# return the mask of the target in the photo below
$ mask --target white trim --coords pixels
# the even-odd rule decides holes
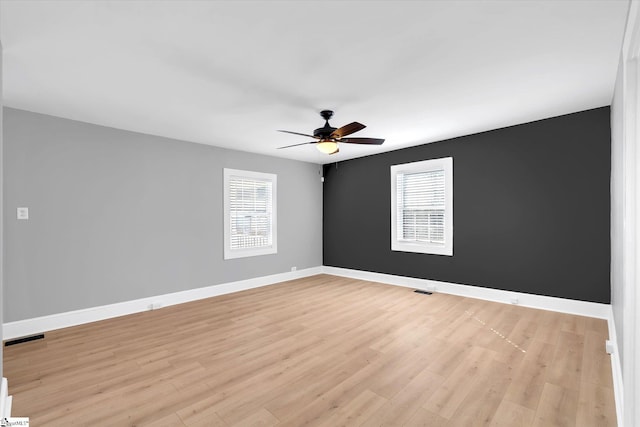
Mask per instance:
[[[618,425],[623,425],[622,421],[624,416],[624,412],[623,408],[624,402],[624,393],[622,369],[617,341],[617,337],[614,314],[612,306],[610,306],[609,315],[607,319],[608,323],[609,340],[613,345],[614,350],[611,356],[612,377],[613,381],[617,420],[618,420]]]
[[[512,299],[517,298],[518,305],[533,308],[604,319],[609,319],[612,307],[608,304],[589,302],[509,291],[424,279],[413,278],[379,273],[325,266],[322,271],[327,274],[369,281],[373,281],[387,284],[443,293],[503,303],[510,304]]]
[[[6,323],[3,326],[3,339],[7,340],[97,321],[150,310],[154,306],[168,306],[202,299],[265,286],[285,281],[316,275],[322,273],[322,267],[314,267],[293,272],[288,272],[194,289],[118,303],[45,316]]]
[[[394,165],[390,166],[390,182],[391,186],[390,190],[391,222],[391,250],[396,251],[420,253],[440,255],[453,256],[453,157],[446,157],[426,160]],[[398,200],[397,187],[398,175],[428,172],[443,170],[445,175],[444,183],[445,189],[444,224],[444,243],[442,244],[427,242],[406,241],[398,237]]]
[[[322,266],[221,284],[101,306],[55,314],[12,322],[3,323],[3,339],[8,340],[53,330],[131,314],[150,310],[154,306],[168,306],[265,286],[289,280],[307,277],[323,273],[332,275],[438,292],[509,304],[513,298],[518,298],[518,305],[528,307],[605,319],[609,321],[610,339],[617,345],[615,338],[615,330],[610,327],[613,323],[611,306],[607,304],[588,302],[516,292],[438,281],[326,266]]]
[[[621,330],[620,343],[623,353],[621,370],[623,374],[624,396],[622,412],[624,416],[618,420],[620,425],[631,426],[640,425],[640,407],[637,402],[640,397],[640,366],[638,359],[640,348],[640,293],[638,289],[640,282],[640,251],[638,245],[640,238],[640,228],[638,220],[640,209],[640,199],[637,192],[640,187],[640,121],[637,116],[640,111],[640,1],[634,0],[630,3],[622,50],[622,57],[618,77],[621,81],[621,128],[620,143],[622,152],[621,179],[617,184],[621,190],[621,211],[619,218],[622,225],[621,230],[613,237],[621,241],[621,253],[617,255],[620,268],[618,280],[614,284],[621,295],[621,301],[615,301],[619,322],[617,330]]]

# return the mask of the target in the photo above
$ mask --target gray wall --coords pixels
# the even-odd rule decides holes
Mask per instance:
[[[13,321],[290,271],[292,266],[302,269],[322,265],[322,188],[319,165],[247,153],[130,132],[13,109],[4,108],[5,172],[5,322]],[[222,178],[225,167],[275,173],[278,177],[278,254],[223,261],[223,240]],[[29,221],[16,221],[16,209],[19,205],[29,207]]]
[[[324,265],[354,269],[600,303],[610,303],[610,108],[602,107],[597,109],[346,161],[325,166],[324,201]],[[454,236],[453,256],[432,255],[391,251],[390,234],[390,165],[453,156],[454,214],[453,230]]]

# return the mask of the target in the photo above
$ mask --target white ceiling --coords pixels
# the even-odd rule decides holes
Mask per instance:
[[[246,151],[318,163],[328,163],[607,105],[612,97],[628,4],[628,0],[444,1],[20,1],[4,0],[0,3],[4,101],[7,106],[124,129]],[[369,126],[353,136],[387,138],[384,145],[377,147],[342,144],[338,155],[321,155],[312,145],[279,150],[275,149],[310,139],[276,132],[280,128],[309,134],[324,123],[318,114],[321,109],[334,109],[334,128],[356,120]]]

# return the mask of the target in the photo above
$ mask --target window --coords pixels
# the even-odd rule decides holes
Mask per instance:
[[[391,166],[391,250],[398,251],[445,255],[453,255],[453,158],[449,157]]]
[[[276,193],[277,175],[271,174],[230,169],[224,168],[224,259],[229,259],[277,253],[276,212]]]

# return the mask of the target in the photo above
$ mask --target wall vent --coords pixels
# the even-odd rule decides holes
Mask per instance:
[[[4,345],[5,347],[31,341],[42,339],[44,339],[44,334],[38,334],[36,335],[28,336],[5,341]]]

